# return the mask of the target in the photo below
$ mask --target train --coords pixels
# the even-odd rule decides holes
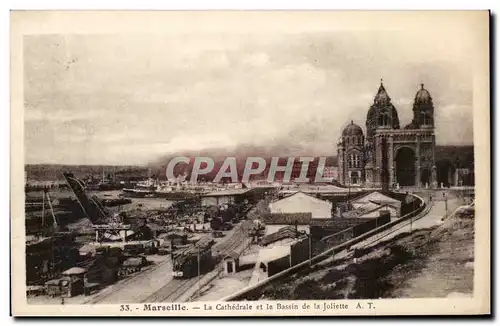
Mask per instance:
[[[173,268],[172,275],[174,279],[183,279],[195,277],[206,273],[213,269],[215,265],[212,253],[212,247],[215,242],[211,239],[201,239],[195,244],[183,249],[178,252],[172,252],[172,264]]]

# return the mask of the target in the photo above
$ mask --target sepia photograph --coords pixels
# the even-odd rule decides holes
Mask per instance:
[[[490,172],[489,11],[289,11],[278,12],[72,11],[12,11],[11,16],[11,260],[12,311],[14,316],[107,315],[122,316],[381,315],[490,314]]]

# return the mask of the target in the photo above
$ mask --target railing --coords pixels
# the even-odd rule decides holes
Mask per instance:
[[[405,215],[394,221],[392,221],[365,233],[359,236],[334,247],[327,250],[322,253],[294,266],[285,270],[251,286],[245,288],[231,295],[221,299],[220,301],[237,301],[242,300],[254,291],[259,291],[266,285],[276,280],[293,274],[304,268],[308,268],[314,264],[316,264],[331,257],[335,254],[340,252],[378,233],[386,230],[398,224],[415,217],[418,216],[418,219],[426,215],[430,209],[430,208],[425,205],[425,201],[420,197],[414,194],[411,195],[420,199],[420,206],[415,210]]]

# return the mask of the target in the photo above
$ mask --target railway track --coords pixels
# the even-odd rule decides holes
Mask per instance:
[[[143,300],[141,302],[174,302],[180,298],[185,293],[193,287],[197,285],[198,281],[206,274],[188,279],[172,279],[167,284],[157,291]],[[247,233],[252,226],[252,221],[243,221],[229,238],[225,241],[219,243],[214,246],[214,250],[217,252],[219,257],[221,257],[230,252],[238,249],[242,245],[243,241],[247,236]]]
[[[236,231],[232,234],[230,238],[223,242],[215,245],[213,248],[221,254],[226,254],[237,249],[241,245],[243,241],[247,236],[248,231],[252,228],[252,221],[243,221]]]
[[[156,270],[162,267],[170,262],[169,258],[168,260],[163,261],[158,264],[154,265],[147,269],[134,275],[133,275],[117,284],[113,288],[98,294],[90,300],[89,300],[84,303],[95,304],[101,302],[105,300],[116,292],[126,287],[134,282],[139,278],[146,277],[151,274]]]
[[[141,302],[174,302],[178,299],[187,291],[196,285],[201,276],[185,280],[173,279],[158,291],[154,293]]]

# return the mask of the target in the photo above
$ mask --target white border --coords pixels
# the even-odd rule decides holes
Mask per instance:
[[[342,2],[326,5],[321,1],[287,1],[282,3],[275,1],[251,1],[235,3],[228,1],[212,1],[209,6],[205,1],[184,1],[177,3],[173,2],[155,1],[144,0],[139,2],[135,1],[124,1],[114,2],[94,0],[90,1],[70,2],[58,1],[46,1],[42,7],[37,1],[6,1],[1,3],[6,5],[6,10],[2,11],[1,19],[3,23],[2,36],[7,49],[9,36],[9,14],[7,9],[109,9],[213,9],[221,8],[242,9],[258,8],[263,9],[291,9],[295,8],[306,9],[436,9],[481,9],[494,8],[498,6],[498,2],[477,0],[473,2],[469,1],[458,1],[442,3],[424,0],[413,3],[405,3],[398,1],[350,1],[346,3]],[[3,216],[9,216],[9,201],[8,197],[9,191],[9,159],[5,159],[3,172],[0,176],[0,185],[3,186],[1,207],[5,210]],[[1,67],[4,73],[3,85],[1,95],[5,107],[9,108],[9,58],[8,51],[4,50],[1,55],[5,57],[4,63]],[[9,109],[4,109],[1,113],[6,115],[0,120],[3,125],[1,129],[5,136],[2,140],[1,145],[5,153],[9,153],[10,142],[9,137]],[[7,241],[8,219],[3,219],[4,226],[2,230],[6,233],[4,237],[4,257],[9,257],[9,247]],[[9,273],[8,269],[4,267],[2,280],[6,283],[3,289],[9,289],[7,281]],[[4,306],[7,311],[10,301],[8,296],[4,295]],[[494,91],[498,91],[497,84]],[[8,311],[3,315],[7,315]]]

